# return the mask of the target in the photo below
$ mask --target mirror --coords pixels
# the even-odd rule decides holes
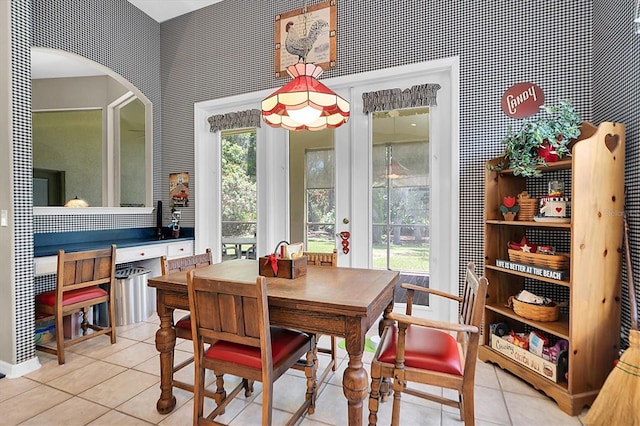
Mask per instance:
[[[62,206],[67,201],[75,197],[85,200],[92,207],[152,207],[152,107],[150,101],[138,90],[120,76],[105,67],[74,54],[53,49],[32,48],[32,100],[33,116],[32,125],[34,184],[34,206]]]

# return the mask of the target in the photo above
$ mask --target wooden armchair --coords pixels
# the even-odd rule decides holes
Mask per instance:
[[[109,249],[67,253],[63,250],[59,250],[58,255],[56,285],[56,289],[42,293],[36,296],[35,301],[36,318],[40,321],[51,318],[55,320],[56,349],[36,344],[37,349],[57,355],[59,364],[65,364],[65,348],[91,338],[105,334],[109,335],[111,344],[116,343],[114,295],[115,273],[116,245],[112,245]],[[78,312],[82,312],[81,335],[64,339],[63,318]],[[88,313],[90,307],[107,302],[108,326],[102,327],[88,322]]]
[[[217,415],[222,414],[229,403],[241,390],[245,389],[245,395],[251,395],[253,381],[262,381],[262,425],[270,425],[272,421],[273,383],[306,354],[306,364],[305,373],[307,384],[305,399],[288,424],[294,424],[306,411],[313,413],[316,395],[315,337],[301,332],[270,326],[266,284],[266,277],[258,276],[255,283],[222,281],[194,276],[195,271],[189,271],[187,277],[195,360],[194,417],[193,424],[217,424],[213,420]],[[205,369],[212,370],[216,376],[215,409],[205,417],[204,412],[204,389]],[[244,379],[227,395],[224,386],[223,374],[231,374]],[[213,342],[206,350],[205,342]]]
[[[337,267],[337,251],[335,248],[332,253],[320,252],[306,252],[302,253],[307,257],[307,265]],[[323,383],[330,370],[335,372],[337,368],[337,340],[335,336],[330,336],[331,341],[330,344],[330,348],[318,347],[316,351],[330,355],[331,361],[322,374],[319,380],[319,383]],[[319,335],[315,338],[319,339]]]
[[[369,402],[369,425],[377,425],[377,414],[381,397],[388,390],[381,387],[384,379],[393,379],[393,394],[392,425],[399,425],[401,393],[406,393],[458,408],[462,419],[467,426],[474,425],[474,381],[481,326],[488,284],[487,278],[476,276],[474,263],[469,263],[466,273],[464,296],[460,297],[430,289],[408,284],[401,284],[407,291],[407,303],[406,314],[391,313],[388,317],[398,323],[385,329],[371,365],[371,390]],[[433,321],[412,316],[413,295],[417,291],[425,292],[460,302],[459,323],[452,323]],[[454,400],[408,387],[408,382],[427,384],[457,390],[459,398]]]
[[[206,248],[205,253],[169,259],[165,256],[161,256],[161,271],[163,275],[179,271],[186,271],[213,264],[212,252],[210,248]],[[192,340],[191,319],[190,313],[182,317],[174,324],[176,337],[188,340]],[[178,380],[174,380],[173,385],[184,390],[193,391],[193,385]],[[173,367],[173,374],[193,362],[194,358],[191,357]]]

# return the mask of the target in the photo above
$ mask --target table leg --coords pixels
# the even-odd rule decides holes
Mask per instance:
[[[159,290],[157,295],[158,301],[158,314],[160,318],[160,328],[156,333],[155,344],[156,342],[156,348],[160,353],[161,396],[157,402],[157,411],[162,414],[170,413],[176,405],[176,399],[172,392],[173,388],[173,377],[174,351],[176,340],[176,332],[172,325],[173,309],[165,307]]]
[[[379,335],[381,336],[384,329],[388,326],[393,324],[393,321],[388,318],[389,315],[393,310],[394,305],[393,300],[385,309],[383,316],[379,323]],[[390,378],[385,377],[382,380],[380,391],[381,399],[379,400],[383,403],[387,402],[392,390],[392,382]]]
[[[365,338],[360,322],[349,328],[352,332],[347,334],[345,341],[345,346],[349,356],[349,361],[343,376],[343,392],[348,401],[348,425],[362,425],[363,407],[363,401],[366,397],[368,393],[369,383],[368,375],[362,361],[364,350]]]

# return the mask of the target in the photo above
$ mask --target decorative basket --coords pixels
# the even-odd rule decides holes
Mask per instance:
[[[524,318],[544,322],[552,322],[558,320],[561,304],[553,302],[548,305],[540,305],[519,301],[513,296],[509,298],[509,304],[513,306],[513,311],[518,315]]]
[[[517,220],[522,221],[532,221],[537,212],[538,198],[531,198],[526,190],[517,195],[517,202],[520,208],[517,216]]]
[[[508,249],[509,259],[513,262],[524,264],[555,270],[568,270],[570,265],[570,255],[564,253],[548,254],[530,253],[512,249]]]

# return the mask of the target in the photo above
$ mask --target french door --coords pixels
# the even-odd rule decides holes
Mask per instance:
[[[311,234],[338,248],[338,266],[364,268],[385,268],[429,275],[429,287],[458,294],[461,272],[458,256],[459,197],[458,134],[459,62],[456,57],[329,79],[322,81],[350,102],[352,114],[347,125],[321,132],[290,132],[263,124],[256,129],[257,254],[261,256],[271,252],[279,240],[312,242]],[[195,105],[196,153],[196,249],[203,249],[221,240],[222,233],[219,225],[222,216],[221,201],[216,186],[220,179],[217,167],[212,167],[221,154],[215,140],[220,140],[220,132],[211,132],[206,121],[210,116],[255,108],[272,90],[201,102]],[[405,134],[382,142],[375,139],[379,117],[361,112],[363,93],[396,88],[402,89],[426,83],[438,84],[437,103],[418,113],[410,111],[415,116],[423,115],[428,123],[427,138],[411,139]],[[454,320],[458,312],[447,305],[429,306],[427,316],[435,319]],[[327,163],[331,158],[333,173],[315,168],[316,174],[306,173],[304,167]],[[322,138],[320,146],[305,146],[312,136]],[[336,234],[347,236],[348,251],[343,251],[342,241]],[[398,108],[398,116],[403,118],[406,111],[422,107]],[[304,189],[297,196],[290,188],[297,183]],[[401,264],[414,254],[417,262],[411,265]],[[302,165],[302,172],[293,174],[293,165]],[[292,151],[301,147],[303,156],[294,156]],[[393,109],[379,112],[393,116]],[[326,179],[333,175],[333,183]]]

